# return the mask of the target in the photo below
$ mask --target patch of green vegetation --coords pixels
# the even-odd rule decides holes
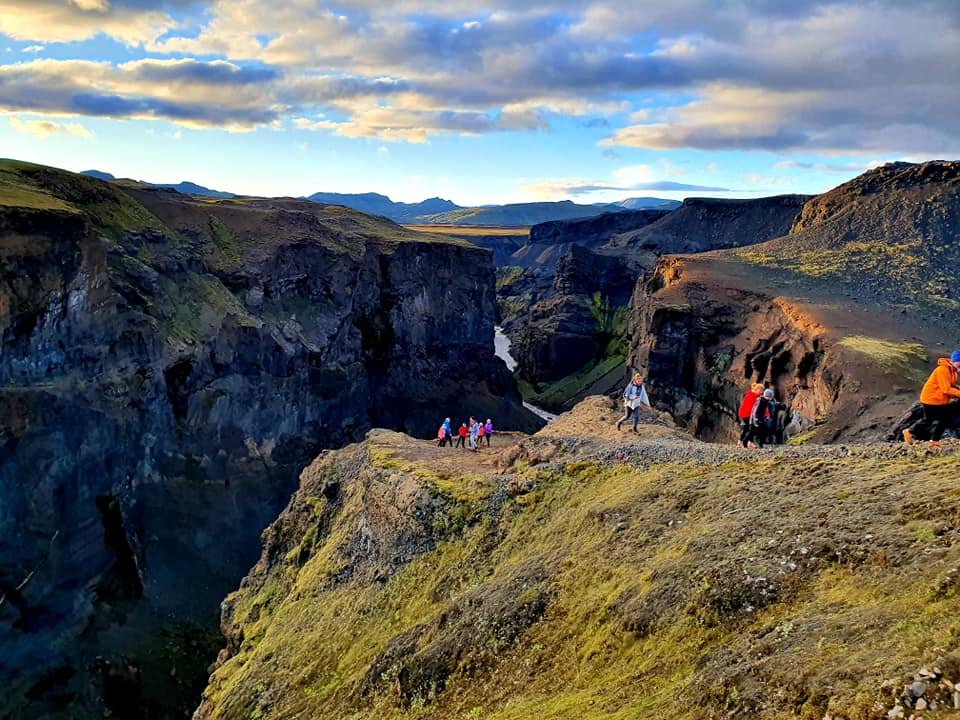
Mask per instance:
[[[232,315],[241,326],[258,327],[261,323],[248,312],[241,302],[215,276],[186,273],[176,280],[163,276],[159,276],[159,283],[167,303],[164,321],[169,335],[192,345],[211,333],[227,315]]]
[[[43,210],[56,210],[82,214],[87,217],[95,231],[113,240],[119,240],[125,232],[153,229],[162,231],[173,239],[177,236],[149,211],[113,184],[85,176],[53,168],[16,161],[2,160],[0,164],[0,205]]]
[[[496,290],[498,294],[503,290],[508,288],[514,284],[524,273],[524,269],[517,266],[505,266],[496,269]]]
[[[218,217],[211,215],[209,219],[209,229],[212,240],[216,248],[216,253],[213,266],[217,271],[228,272],[238,269],[242,262],[243,256],[239,244],[231,231]]]
[[[581,399],[591,386],[611,373],[620,373],[625,363],[625,355],[612,355],[599,362],[592,361],[576,372],[552,383],[542,383],[534,385],[522,378],[518,378],[518,385],[523,399],[550,410],[562,409]]]
[[[926,349],[921,344],[909,343],[897,343],[882,339],[858,335],[844,337],[837,345],[867,357],[877,366],[888,372],[895,372],[915,381],[922,381],[925,377],[925,369],[929,359]]]

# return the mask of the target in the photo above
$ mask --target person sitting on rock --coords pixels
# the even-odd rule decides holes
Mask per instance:
[[[456,447],[466,449],[466,440],[468,433],[468,429],[466,423],[462,423],[458,431],[458,436],[457,440]]]
[[[491,443],[491,437],[493,433],[493,427],[492,422],[489,417],[486,421],[484,428],[486,430],[484,435],[486,439],[487,446],[490,447]]]
[[[923,411],[923,422],[929,431],[930,445],[939,446],[945,430],[949,428],[956,428],[960,419],[960,405],[956,401],[960,396],[960,390],[957,386],[960,373],[960,350],[955,350],[949,358],[939,358],[937,367],[931,374],[921,390],[920,399]],[[909,429],[903,432],[905,442],[912,445],[912,435]]]
[[[756,402],[751,415],[751,422],[753,429],[755,444],[751,442],[747,446],[752,448],[757,447],[762,448],[771,438],[774,428],[776,407],[775,394],[772,388],[766,388]]]
[[[633,432],[638,432],[637,428],[640,415],[639,410],[642,405],[651,410],[650,403],[645,389],[642,376],[637,372],[631,381],[626,387],[622,395],[624,403],[625,413],[616,423],[616,427],[618,431],[621,429],[622,424],[632,416],[633,418]]]
[[[751,422],[751,417],[753,409],[757,401],[763,393],[763,385],[755,382],[745,394],[738,409],[738,418],[740,422],[741,431],[737,446],[743,448],[747,447],[753,440],[753,428]]]

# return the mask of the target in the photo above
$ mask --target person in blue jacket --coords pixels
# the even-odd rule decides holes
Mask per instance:
[[[617,430],[621,430],[621,425],[632,416],[633,418],[633,432],[637,432],[637,428],[640,415],[639,410],[642,406],[651,409],[650,404],[641,375],[637,373],[626,387],[623,393],[623,398],[625,413],[616,423]]]

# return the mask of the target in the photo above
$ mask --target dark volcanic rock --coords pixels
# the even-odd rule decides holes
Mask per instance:
[[[292,201],[200,201],[168,191],[133,190],[36,166],[14,165],[24,183],[63,209],[0,207],[0,562],[0,675],[6,690],[0,713],[26,717],[65,712],[77,717],[98,709],[109,683],[138,688],[137,718],[188,707],[196,699],[184,656],[200,652],[197,628],[213,627],[220,601],[257,558],[259,533],[287,502],[301,468],[324,447],[343,445],[377,424],[429,436],[445,413],[498,417],[498,427],[533,428],[538,421],[521,409],[511,375],[493,353],[494,279],[488,253],[462,244],[422,240],[394,225],[345,210]]]
[[[513,254],[509,263],[523,269],[501,268],[498,297],[502,326],[514,342],[515,354],[522,377],[534,382],[553,381],[571,374],[593,359],[602,359],[609,337],[604,335],[604,324],[597,319],[597,302],[616,310],[627,306],[636,278],[652,268],[660,255],[681,252],[698,252],[756,244],[788,232],[806,198],[792,195],[750,200],[688,199],[676,211],[649,210],[625,212],[562,222],[545,223],[531,228],[530,243]]]

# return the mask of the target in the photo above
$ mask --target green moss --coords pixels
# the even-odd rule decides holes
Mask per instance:
[[[214,264],[215,269],[224,272],[228,272],[238,269],[242,262],[243,256],[238,242],[228,227],[216,216],[211,215],[209,219],[209,232],[216,249]]]
[[[535,717],[589,720],[675,717],[684,720],[707,717],[818,718],[842,708],[848,718],[874,717],[880,682],[912,671],[960,641],[960,600],[955,593],[930,591],[956,562],[952,543],[942,556],[917,554],[915,542],[932,543],[929,531],[953,517],[954,458],[875,457],[854,455],[841,459],[734,460],[723,465],[684,463],[646,467],[587,461],[536,471],[537,503],[513,504],[418,555],[385,582],[358,580],[332,587],[326,580],[329,560],[348,544],[359,518],[349,492],[336,526],[306,565],[282,581],[291,588],[277,605],[244,627],[244,649],[217,671],[207,692],[218,718],[244,717],[261,708],[264,718],[309,717],[456,720],[471,716],[494,720],[528,720]],[[520,564],[536,558],[550,570],[548,612],[514,642],[456,670],[440,693],[401,702],[390,683],[360,692],[370,666],[393,642],[420,627],[430,628],[416,647],[426,647],[457,622],[450,609],[469,592],[510,577]],[[386,453],[375,458],[379,468],[403,473],[403,461]],[[765,600],[753,585],[762,572],[776,594]],[[534,588],[520,586],[515,596],[522,602],[537,600]],[[909,490],[910,503],[890,503],[890,494]],[[886,568],[887,552],[898,558],[895,568]]]
[[[925,368],[928,362],[928,355],[926,350],[922,345],[913,343],[897,343],[882,339],[859,335],[844,337],[837,345],[869,358],[876,365],[886,371],[900,374],[914,381],[922,382],[925,377]]]
[[[625,357],[621,355],[614,355],[597,362],[591,361],[578,371],[556,382],[532,384],[522,378],[518,378],[518,385],[523,399],[548,409],[560,409],[581,399],[588,388],[611,373],[619,373],[625,362]]]

